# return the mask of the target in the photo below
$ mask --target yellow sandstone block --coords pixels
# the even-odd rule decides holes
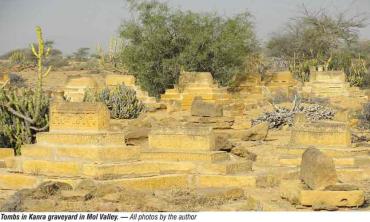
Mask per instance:
[[[145,190],[165,189],[182,188],[186,188],[190,186],[191,177],[187,175],[166,175],[164,176],[158,176],[138,178],[126,179],[120,179],[107,181],[103,181],[100,183],[105,184],[111,184],[124,187],[125,188]]]
[[[42,160],[28,160],[26,159],[22,161],[22,168],[24,173],[39,175],[64,176],[80,176],[81,174],[81,163],[73,162],[61,162]]]
[[[13,190],[20,189],[28,188],[32,188],[36,187],[39,183],[38,179],[37,178],[33,176],[29,176],[21,174],[13,173],[5,173],[1,172],[0,175],[0,189],[9,189]]]
[[[279,159],[279,162],[281,166],[298,166],[301,164],[301,160],[303,160],[299,157],[295,158],[283,158]],[[355,159],[353,158],[347,157],[349,158],[333,158],[333,159],[335,166],[354,166],[355,164]]]
[[[142,160],[148,160],[169,161],[199,161],[210,162],[225,161],[230,159],[229,154],[225,152],[221,151],[207,152],[166,152],[154,151],[152,152],[142,152],[140,156],[141,161]]]
[[[196,186],[200,188],[208,188],[212,187],[216,188],[235,187],[256,187],[256,179],[254,176],[248,175],[237,175],[233,176],[215,175],[199,175],[197,178],[197,182]]]
[[[0,148],[0,159],[6,158],[9,157],[13,157],[14,155],[14,150],[11,148]]]
[[[363,205],[365,199],[364,192],[360,190],[346,191],[329,191],[309,190],[302,190],[300,196],[301,205],[309,206],[316,205],[336,206],[343,207],[355,207]]]
[[[109,128],[110,114],[108,109],[105,104],[101,103],[73,102],[60,102],[56,103],[52,103],[50,107],[50,118],[49,125],[50,131],[91,131],[108,130]]]
[[[53,159],[54,157],[54,149],[50,147],[42,146],[41,146],[37,144],[32,144],[34,145],[24,145],[21,147],[22,157],[26,157],[44,159]]]
[[[184,128],[181,127],[177,128],[161,128],[153,129],[149,135],[149,146],[153,149],[161,150],[186,151],[210,151],[215,150],[215,137],[211,128],[205,128],[201,127],[197,128]]]
[[[126,85],[127,86],[135,86],[135,82],[136,80],[134,76],[132,75],[125,75],[110,74],[105,77],[106,84],[107,86],[112,87],[122,84],[122,83]]]
[[[252,162],[250,161],[228,161],[230,162],[216,163],[210,163],[212,164],[204,163],[199,163],[198,168],[198,172],[202,174],[208,174],[225,175],[241,173],[247,173],[247,172],[252,170]]]
[[[92,147],[86,146],[88,147],[58,147],[56,150],[56,156],[58,159],[73,158],[84,160],[93,161],[118,161],[131,160],[135,160],[139,159],[140,152],[139,147],[124,147],[126,146],[118,147],[108,147],[104,146],[96,147]]]
[[[122,163],[112,164],[84,164],[82,172],[84,176],[89,176],[99,178],[109,177],[126,176],[142,176],[159,175],[159,166],[151,163],[141,162],[137,161],[137,162]]]
[[[47,145],[51,144],[72,145],[124,145],[125,137],[125,133],[113,132],[91,132],[79,133],[79,134],[71,132],[63,132],[58,133],[54,132],[46,132],[44,133],[36,133],[36,139],[38,144],[47,144]]]

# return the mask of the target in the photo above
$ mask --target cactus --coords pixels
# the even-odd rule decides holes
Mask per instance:
[[[116,119],[130,119],[137,118],[140,114],[145,108],[143,103],[137,99],[135,90],[128,87],[123,84],[117,86],[113,90],[106,88],[98,92],[90,89],[86,90],[85,94],[84,101],[89,102],[102,102],[106,104],[109,109],[111,114],[111,118]]]
[[[49,97],[43,93],[42,86],[43,88],[43,80],[49,73],[52,67],[50,67],[44,72],[43,61],[48,55],[50,51],[50,47],[45,51],[41,28],[37,25],[36,32],[38,40],[38,47],[37,51],[33,45],[31,47],[34,54],[37,58],[37,63],[38,67],[37,71],[38,79],[36,89],[19,89],[11,87],[2,86],[0,89],[0,133],[2,137],[8,139],[1,145],[7,145],[15,148],[16,154],[20,154],[20,146],[25,143],[30,143],[34,142],[36,132],[48,130],[48,117]]]

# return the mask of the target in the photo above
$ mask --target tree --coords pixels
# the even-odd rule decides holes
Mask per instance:
[[[157,96],[177,83],[181,69],[192,71],[202,71],[211,72],[216,80],[222,85],[227,86],[233,83],[238,75],[245,74],[246,62],[248,56],[258,51],[258,45],[254,32],[250,14],[246,12],[226,19],[216,14],[201,14],[169,8],[166,4],[155,1],[148,2],[147,1],[128,1],[132,11],[137,17],[122,24],[120,31],[120,36],[124,43],[120,58],[122,62],[129,72],[135,75],[140,85],[152,95]]]
[[[80,48],[75,52],[73,54],[73,58],[78,61],[86,61],[88,59],[89,51],[91,49],[87,48]]]
[[[268,42],[267,47],[271,56],[282,58],[289,62],[291,70],[299,77],[306,81],[309,68],[309,66],[316,65],[323,65],[327,69],[346,69],[341,66],[336,66],[343,55],[343,51],[347,51],[358,42],[358,31],[365,26],[365,18],[361,16],[348,17],[345,13],[340,13],[335,16],[329,16],[325,10],[309,11],[304,7],[302,15],[292,19],[291,23],[287,24],[286,30],[280,34],[275,34]]]

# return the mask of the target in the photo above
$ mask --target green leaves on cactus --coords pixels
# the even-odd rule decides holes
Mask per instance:
[[[20,89],[11,88],[7,89],[0,89],[0,139],[1,137],[0,146],[11,147],[15,149],[16,154],[20,154],[20,148],[22,144],[29,144],[34,142],[36,132],[44,131],[48,129],[48,120],[49,98],[43,94],[40,101],[36,101],[36,92],[30,89]],[[32,123],[14,113],[15,111],[28,119],[36,120]],[[40,111],[36,111],[36,103],[40,103]]]
[[[116,119],[130,119],[137,118],[142,111],[143,111],[145,107],[142,102],[137,99],[135,90],[132,89],[122,84],[117,86],[113,89],[106,88],[98,92],[94,91],[90,89],[86,90],[85,94],[84,101],[89,102],[102,102],[106,104],[110,111],[111,118]]]

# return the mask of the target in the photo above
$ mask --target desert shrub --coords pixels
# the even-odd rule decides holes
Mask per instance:
[[[144,105],[136,96],[136,91],[122,84],[117,86],[113,89],[105,88],[101,91],[97,91],[90,89],[86,90],[84,98],[84,101],[89,102],[101,102],[105,103],[110,111],[111,118],[116,119],[130,119],[137,118],[142,111],[144,111]]]
[[[211,72],[213,76],[221,85],[226,86],[232,84],[237,75],[244,75],[247,69],[248,59],[256,58],[251,55],[258,51],[258,45],[254,32],[250,14],[246,12],[232,17],[227,18],[214,14],[196,13],[169,8],[166,4],[155,1],[133,1],[129,1],[133,13],[137,16],[130,21],[126,21],[121,25],[120,36],[124,42],[120,58],[129,73],[135,75],[140,85],[153,96],[157,96],[177,83],[181,71],[200,71]]]
[[[23,77],[15,73],[10,73],[9,75],[9,79],[12,85],[12,86],[17,87],[24,87],[26,86],[25,81]]]
[[[26,60],[26,58],[23,52],[21,51],[14,51],[10,57],[11,64],[24,64]]]
[[[36,92],[31,89],[25,89],[9,88],[9,89],[0,89],[0,136],[2,139],[2,146],[15,148],[16,154],[20,154],[20,148],[22,144],[30,144],[35,142],[35,134],[38,132],[43,131],[48,129],[48,121],[49,99],[45,94],[41,94],[40,103],[36,100]],[[13,110],[19,114],[23,115],[30,119],[35,120],[33,123],[26,121],[23,117],[14,114]],[[40,107],[39,112],[36,107],[39,103]]]

